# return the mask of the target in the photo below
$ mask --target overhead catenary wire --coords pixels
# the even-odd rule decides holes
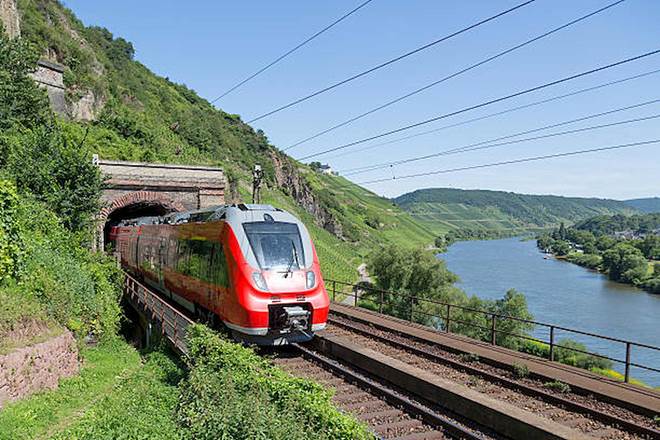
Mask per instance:
[[[606,124],[592,126],[528,138],[514,140],[501,143],[500,141],[551,129],[608,115],[620,112],[639,108],[654,104],[659,103],[660,99],[655,99],[632,105],[617,108],[603,112],[588,115],[515,133],[446,150],[424,155],[414,156],[409,158],[375,164],[344,170],[343,175],[348,176],[359,174],[389,167],[395,165],[400,165],[447,155],[460,153],[483,149],[482,144],[489,148],[499,146],[510,145],[526,141],[535,140],[593,130],[614,126],[643,121],[649,119],[655,119],[657,116],[649,117],[637,118]]]
[[[521,110],[575,96],[581,94],[620,84],[637,79],[660,73],[660,69],[653,70],[596,85],[571,92],[536,101],[526,104],[491,113],[485,115],[446,125],[430,130],[424,131],[384,142],[376,143],[354,151],[347,151],[330,156],[326,159],[331,159],[345,156],[349,154],[355,154],[383,146],[392,144],[438,132],[448,129],[466,125],[476,122]]]
[[[374,0],[367,0],[362,3],[325,27],[306,39],[271,62],[246,78],[236,84],[211,101],[212,104],[224,97],[256,77],[310,42],[332,28],[358,11]]]
[[[619,0],[598,9],[552,29],[482,60],[467,67],[457,71],[431,83],[389,101],[385,103],[346,120],[303,139],[283,149],[283,151],[287,151],[295,147],[359,120],[367,116],[400,102],[447,81],[502,57],[560,31],[594,16],[624,2],[626,0]]]
[[[590,153],[615,150],[642,146],[660,143],[660,139],[651,140],[603,147],[578,150],[561,153],[556,153],[547,155],[537,156],[490,163],[476,165],[432,171],[389,178],[384,178],[360,182],[357,182],[358,185],[366,185],[395,180],[401,180],[419,177],[442,174],[471,170],[520,163],[544,160],[548,159],[564,157]]]
[[[656,49],[642,54],[582,72],[513,93],[454,111],[447,113],[418,122],[387,131],[355,141],[308,155],[298,159],[301,161],[332,152],[344,149],[370,141],[401,132],[405,131],[456,115],[504,101],[540,90],[579,78],[639,60],[660,53],[660,49]]]
[[[428,43],[422,46],[391,59],[331,85],[311,93],[256,117],[246,122],[253,123],[269,116],[296,105],[348,83],[406,58],[430,48],[436,45],[487,23],[530,4],[537,0],[526,0],[526,1],[466,27]]]
[[[533,141],[572,134],[580,133],[629,124],[657,119],[660,118],[660,114],[655,114],[653,115],[610,123],[592,126],[543,135],[520,139],[504,142],[484,145],[463,150],[457,150],[438,153],[432,157],[436,157],[474,151],[495,148],[497,147]],[[348,176],[377,170],[375,169],[370,169],[352,173],[344,174],[344,176]],[[399,164],[392,164],[387,167],[392,167]]]

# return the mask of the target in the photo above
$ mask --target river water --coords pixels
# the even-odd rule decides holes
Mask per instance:
[[[609,281],[604,275],[573,264],[553,259],[545,259],[533,240],[523,241],[517,238],[499,240],[459,242],[451,246],[446,253],[439,255],[446,263],[449,269],[461,278],[459,286],[469,294],[474,294],[482,298],[495,299],[501,298],[508,289],[514,288],[526,295],[529,309],[537,321],[647,344],[660,346],[660,295],[654,295],[633,287]],[[556,338],[569,337],[586,344],[589,350],[620,359],[625,359],[625,344],[604,341],[581,335],[557,332]],[[632,362],[660,369],[660,351],[634,347],[632,351]],[[630,375],[654,386],[660,386],[660,374],[633,367]],[[548,330],[535,330],[535,336],[548,341]],[[615,369],[623,373],[623,364],[615,364]]]

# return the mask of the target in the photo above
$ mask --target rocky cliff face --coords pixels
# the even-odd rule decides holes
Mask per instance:
[[[337,221],[328,208],[324,206],[316,196],[302,175],[293,161],[274,152],[270,154],[275,170],[275,179],[276,183],[280,189],[289,195],[315,219],[315,223],[340,239],[344,239],[341,224]]]
[[[10,37],[20,36],[20,21],[18,12],[15,0],[0,0],[0,19],[6,31]]]

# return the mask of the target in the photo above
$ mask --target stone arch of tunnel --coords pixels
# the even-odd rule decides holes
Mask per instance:
[[[108,235],[111,227],[117,224],[122,220],[146,216],[161,216],[173,212],[180,212],[186,210],[181,202],[174,201],[165,196],[161,193],[146,191],[138,191],[123,195],[115,199],[106,207],[101,210],[99,217],[97,236],[99,249],[104,249],[107,242]]]

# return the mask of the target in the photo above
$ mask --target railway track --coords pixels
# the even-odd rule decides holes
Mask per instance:
[[[404,391],[385,385],[381,382],[358,371],[338,361],[325,356],[309,348],[297,344],[285,350],[268,351],[274,355],[273,362],[293,375],[310,379],[321,384],[335,389],[334,403],[341,410],[351,414],[368,425],[377,436],[383,439],[416,440],[459,439],[494,439],[501,438],[492,433],[486,433],[483,429],[468,421],[464,421],[442,409],[425,405],[407,395]]]
[[[333,335],[370,349],[468,387],[497,400],[501,400],[582,433],[588,437],[600,439],[660,439],[660,433],[656,428],[652,419],[612,404],[598,400],[592,396],[569,393],[554,392],[545,388],[543,383],[529,378],[515,378],[510,371],[484,364],[473,358],[447,351],[436,345],[419,340],[363,322],[359,322],[337,314],[332,313],[328,321],[329,325],[324,334]]]

